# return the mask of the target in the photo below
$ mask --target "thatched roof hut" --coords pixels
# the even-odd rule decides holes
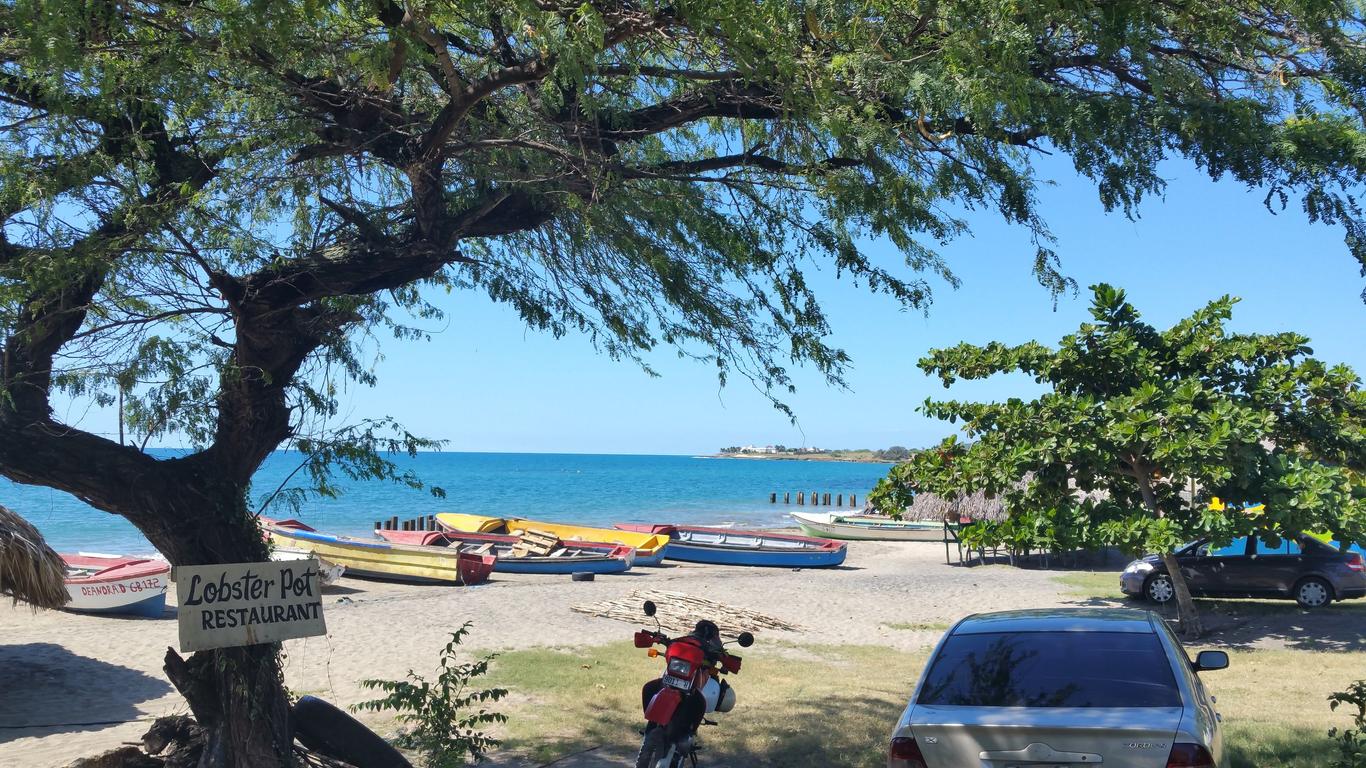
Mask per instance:
[[[903,511],[903,519],[922,521],[938,521],[946,519],[956,521],[961,517],[968,517],[977,520],[990,520],[997,521],[1005,519],[1007,515],[1003,501],[998,497],[989,497],[982,491],[976,493],[948,498],[930,493],[921,493],[916,495],[912,504]]]
[[[23,600],[37,608],[60,608],[68,602],[69,596],[65,584],[65,569],[62,559],[45,542],[40,534],[32,525],[4,506],[0,506],[0,595],[9,595],[15,603]]]

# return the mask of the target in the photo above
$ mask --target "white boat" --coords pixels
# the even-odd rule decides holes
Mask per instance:
[[[170,564],[162,560],[91,553],[63,554],[61,556],[67,569],[66,586],[71,599],[64,608],[78,612],[122,614],[160,618],[164,611],[166,594],[170,581]]]
[[[842,515],[838,513],[790,513],[808,535],[847,540],[932,541],[941,543],[944,539],[944,525],[938,522],[900,521],[880,516]]]
[[[322,558],[309,551],[302,549],[276,545],[271,549],[271,561],[294,561],[310,559],[316,559],[319,565],[319,570],[322,586],[328,586],[338,581],[345,572],[346,566]]]

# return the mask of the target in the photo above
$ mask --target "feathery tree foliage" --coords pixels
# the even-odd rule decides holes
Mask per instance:
[[[1346,365],[1329,366],[1309,356],[1308,339],[1298,334],[1235,334],[1225,330],[1236,300],[1225,295],[1163,332],[1145,323],[1122,291],[1104,284],[1093,287],[1092,320],[1053,348],[1034,342],[1012,347],[997,342],[933,350],[918,365],[946,385],[1018,370],[1050,388],[1035,400],[1010,399],[1000,403],[926,400],[924,413],[961,425],[968,442],[952,437],[893,469],[870,497],[886,511],[900,512],[920,490],[945,495],[982,491],[1003,498],[1012,518],[1038,513],[1052,540],[1072,539],[1162,553],[1176,591],[1183,633],[1196,637],[1202,629],[1184,577],[1172,554],[1180,543],[1208,534],[1223,544],[1237,536],[1260,532],[1273,541],[1304,532],[1332,533],[1340,541],[1366,541],[1366,489],[1356,474],[1366,468],[1366,394],[1357,375]],[[1266,505],[1263,514],[1243,515],[1243,504],[1210,505],[1215,497]]]
[[[479,290],[549,333],[582,332],[611,357],[639,360],[662,345],[754,382],[781,406],[792,365],[808,365],[838,383],[846,364],[805,278],[824,263],[909,307],[926,307],[933,275],[954,281],[935,247],[967,231],[972,215],[994,215],[1026,228],[1038,246],[1027,258],[1049,288],[1065,288],[1036,199],[1032,161],[1041,151],[1066,154],[1108,207],[1126,213],[1162,189],[1161,160],[1185,156],[1208,174],[1264,189],[1270,208],[1301,205],[1310,219],[1343,226],[1351,255],[1366,264],[1361,211],[1352,195],[1366,167],[1362,136],[1366,81],[1360,5],[1336,0],[1229,0],[1078,2],[696,0],[235,2],[231,0],[0,0],[0,474],[63,490],[131,521],[176,564],[245,561],[266,556],[245,496],[254,471],[277,446],[303,449],[312,481],[325,492],[330,469],[410,483],[379,452],[423,443],[385,419],[334,434],[339,386],[374,383],[366,347],[385,334],[410,340],[438,313],[431,292]],[[167,660],[211,740],[206,765],[271,766],[290,760],[276,649],[265,645]],[[90,434],[53,416],[54,395],[119,406],[131,442]],[[141,448],[168,437],[193,444],[190,455],[161,461]],[[902,267],[873,261],[863,245],[880,236],[905,255]]]

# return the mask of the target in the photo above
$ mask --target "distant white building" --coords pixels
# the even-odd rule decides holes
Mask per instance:
[[[761,450],[762,453],[767,454],[773,454],[777,452],[775,445],[765,445]]]

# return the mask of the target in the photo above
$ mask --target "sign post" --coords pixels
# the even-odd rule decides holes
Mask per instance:
[[[321,581],[317,559],[176,567],[174,574],[177,588],[180,650],[186,652],[217,648],[276,642],[286,639],[326,634],[321,601]]]

